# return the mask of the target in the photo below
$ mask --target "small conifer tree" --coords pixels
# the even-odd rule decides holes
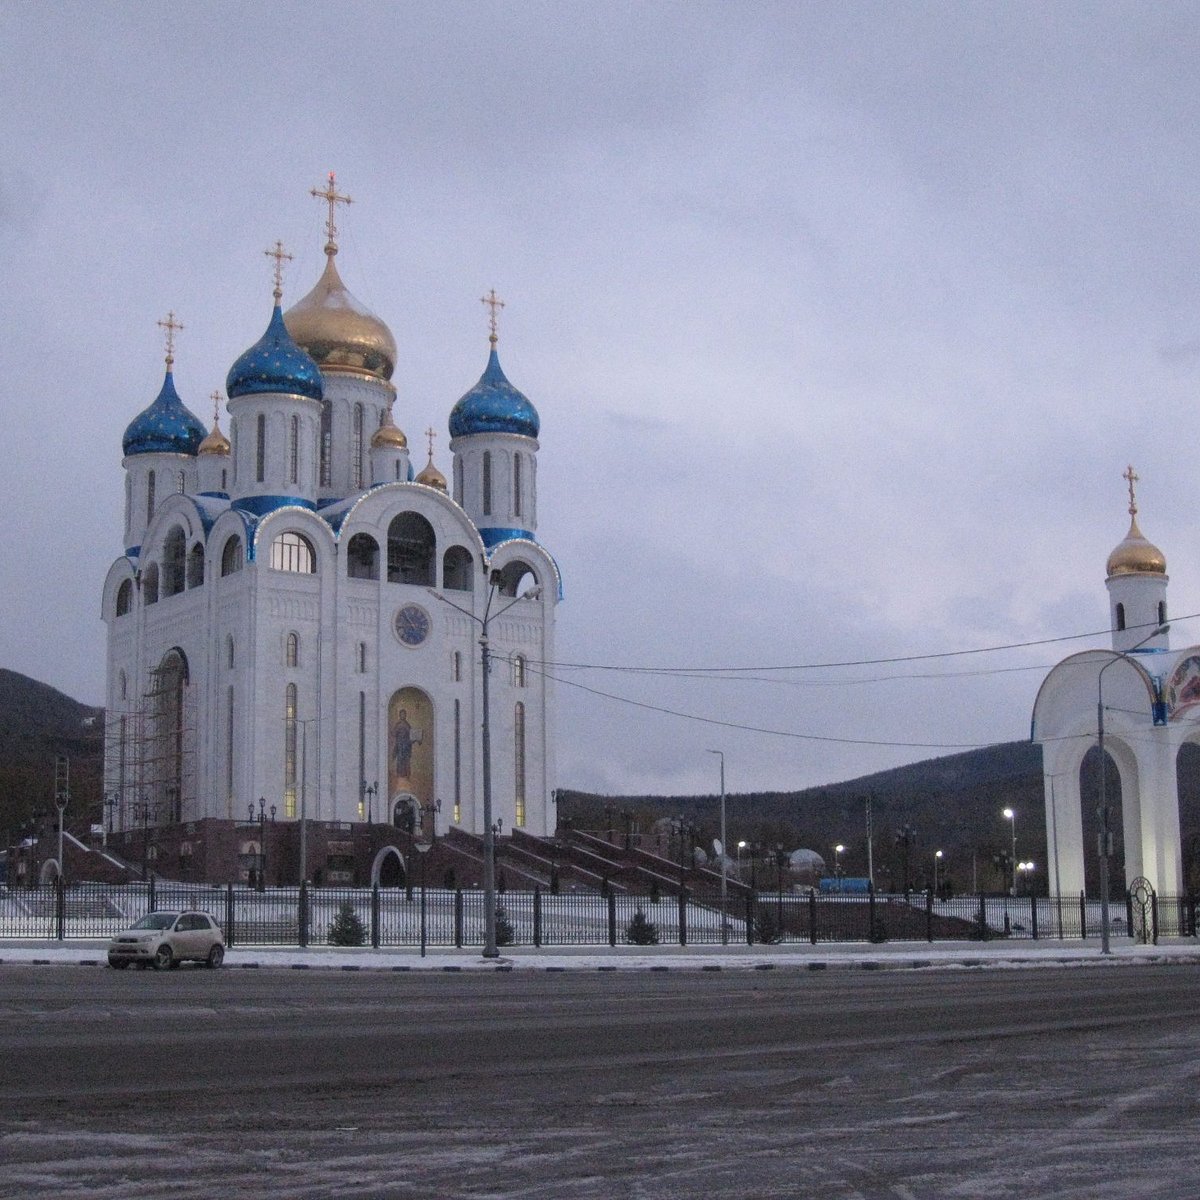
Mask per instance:
[[[497,946],[504,946],[513,944],[515,937],[514,928],[503,906],[497,905],[495,913],[495,938]]]
[[[327,938],[328,944],[336,946],[360,946],[365,943],[367,936],[366,928],[348,900],[341,904],[333,921],[329,927]]]
[[[636,945],[658,945],[659,937],[657,925],[649,920],[642,909],[638,908],[625,931],[625,938],[628,943]]]

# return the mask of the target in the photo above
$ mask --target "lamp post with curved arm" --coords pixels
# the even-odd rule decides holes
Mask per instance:
[[[480,639],[482,682],[482,719],[481,730],[484,843],[483,856],[485,935],[483,958],[499,957],[496,941],[495,842],[492,813],[489,690],[490,658],[489,622],[523,601],[540,598],[542,590],[538,585],[494,613],[490,612],[500,583],[500,571],[493,571],[489,577],[489,590],[482,617],[456,604],[434,589],[427,589],[431,595],[480,625]]]
[[[1101,954],[1110,955],[1109,868],[1109,858],[1112,848],[1112,837],[1109,827],[1109,812],[1107,794],[1107,777],[1104,744],[1105,733],[1102,685],[1105,671],[1115,663],[1127,658],[1127,654],[1137,650],[1156,637],[1169,631],[1169,623],[1163,623],[1126,652],[1118,652],[1100,668],[1097,678],[1097,720],[1099,761],[1098,812],[1100,827],[1098,838],[1100,866],[1101,914]]]

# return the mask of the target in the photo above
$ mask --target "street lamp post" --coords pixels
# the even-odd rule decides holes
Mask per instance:
[[[264,797],[260,797],[258,804],[258,815],[255,817],[254,806],[252,802],[248,805],[248,820],[252,824],[257,820],[259,827],[259,864],[257,886],[257,890],[261,892],[265,890],[265,881],[267,865],[267,856],[265,828],[268,809]],[[269,808],[271,822],[274,823],[277,811],[276,806],[272,804]]]
[[[1117,653],[1099,669],[1097,680],[1097,705],[1099,792],[1098,815],[1101,826],[1098,835],[1100,867],[1102,954],[1110,954],[1109,859],[1112,849],[1112,837],[1109,827],[1109,814],[1107,796],[1107,776],[1104,746],[1105,731],[1102,687],[1104,672],[1116,662],[1126,658],[1126,653]],[[1130,648],[1130,652],[1136,651],[1154,638],[1167,632],[1170,626],[1164,622],[1151,633]]]
[[[842,875],[841,857],[845,850],[845,845],[840,843],[834,846],[835,858],[835,872],[834,870],[835,879],[840,879]]]
[[[939,868],[940,862],[943,857],[943,851],[939,849],[934,853],[934,895],[937,896],[939,894],[938,879]]]
[[[737,844],[737,871],[738,879],[741,880],[741,864],[742,852],[747,846],[747,842],[744,840],[740,840]]]
[[[65,873],[63,857],[64,845],[64,822],[65,812],[69,802],[69,759],[64,755],[57,755],[55,761],[55,803],[58,814],[57,839],[57,864],[60,885],[65,882]]]
[[[725,777],[725,756],[722,750],[709,750],[709,753],[719,756],[720,762],[720,847],[721,875],[720,898],[722,918],[722,944],[727,945],[729,940],[729,927],[727,903],[727,866],[726,843],[726,800]]]
[[[489,626],[491,621],[523,601],[541,598],[542,588],[538,586],[519,596],[493,614],[491,610],[500,582],[500,571],[493,571],[489,578],[489,590],[482,617],[454,603],[437,591],[428,588],[430,594],[480,625],[479,643],[481,654],[482,696],[481,748],[482,752],[483,856],[485,935],[483,958],[497,958],[499,954],[496,942],[495,837],[492,814],[489,688],[490,660]]]
[[[1032,895],[1032,885],[1029,876],[1035,869],[1035,864],[1031,861],[1022,861],[1017,864],[1016,870],[1026,880],[1025,889],[1028,895]]]
[[[1015,828],[1015,811],[1011,808],[1005,807],[1002,814],[1011,824],[1011,838],[1012,848],[1010,864],[1011,881],[1010,892],[1013,897],[1017,896],[1016,873],[1017,854],[1016,856],[1017,842]]]

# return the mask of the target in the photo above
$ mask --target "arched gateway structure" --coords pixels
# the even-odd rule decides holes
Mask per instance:
[[[1143,536],[1137,524],[1133,469],[1128,468],[1130,531],[1108,558],[1106,587],[1109,591],[1112,649],[1076,653],[1054,667],[1040,688],[1033,710],[1032,740],[1042,746],[1051,893],[1072,894],[1085,891],[1085,860],[1099,856],[1098,842],[1084,843],[1085,817],[1098,808],[1098,790],[1094,783],[1086,794],[1081,787],[1084,759],[1100,742],[1119,779],[1121,825],[1111,831],[1123,840],[1127,881],[1143,875],[1160,894],[1180,894],[1184,888],[1178,791],[1178,760],[1186,743],[1200,743],[1200,645],[1177,651],[1170,648],[1166,598],[1167,578],[1165,556]],[[1110,813],[1117,795],[1108,795]]]

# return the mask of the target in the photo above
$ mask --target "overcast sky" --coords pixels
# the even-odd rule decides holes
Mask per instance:
[[[557,653],[563,664],[678,668],[749,667],[751,679],[673,678],[560,666],[559,783],[611,792],[716,789],[715,747],[726,751],[729,789],[803,787],[977,744],[1024,738],[1043,668],[1090,642],[863,668],[767,672],[767,668],[915,656],[1074,635],[1107,628],[1104,560],[1127,530],[1125,464],[1138,469],[1141,528],[1167,554],[1173,615],[1200,612],[1191,476],[1200,365],[1200,274],[1197,270],[1200,6],[1165,3],[675,3],[39,4],[0,3],[0,368],[7,392],[0,470],[7,519],[0,662],[94,704],[104,699],[103,578],[122,545],[121,433],[162,382],[161,317],[180,317],[175,380],[186,403],[207,422],[210,394],[270,315],[271,265],[261,253],[279,237],[295,255],[285,281],[285,305],[309,291],[322,266],[322,207],[307,194],[332,169],[355,203],[342,213],[340,269],[348,287],[390,325],[398,345],[396,420],[418,448],[427,424],[441,431],[436,461],[449,474],[446,419],[486,362],[485,289],[502,295],[501,360],[540,412],[539,533],[565,574]],[[756,733],[648,711],[574,685],[707,719],[844,742]],[[1200,640],[1200,622],[1175,621],[1174,645]]]

